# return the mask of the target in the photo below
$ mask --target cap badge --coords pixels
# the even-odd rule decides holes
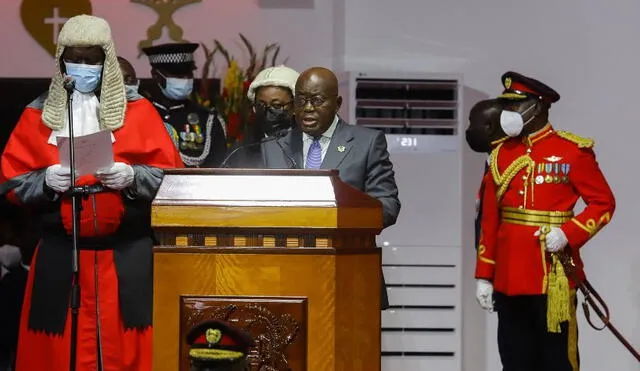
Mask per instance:
[[[205,338],[209,344],[217,344],[220,340],[222,337],[221,331],[218,329],[211,329],[211,328],[206,330],[205,334]]]

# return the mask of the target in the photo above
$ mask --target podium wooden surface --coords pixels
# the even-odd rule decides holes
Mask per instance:
[[[221,319],[252,333],[258,344],[250,352],[251,371],[267,365],[275,370],[350,370],[380,370],[380,293],[381,255],[374,238],[382,228],[382,214],[380,202],[342,182],[335,170],[312,170],[177,169],[167,171],[152,207],[152,225],[160,243],[154,250],[154,371],[189,370],[188,345],[184,337],[189,329],[207,319]]]

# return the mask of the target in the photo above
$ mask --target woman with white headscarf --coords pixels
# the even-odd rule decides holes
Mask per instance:
[[[253,105],[254,121],[246,139],[235,149],[228,156],[229,167],[242,168],[264,168],[264,163],[262,156],[260,143],[269,137],[284,135],[293,125],[293,102],[295,91],[295,86],[299,73],[291,68],[280,65],[267,68],[259,72],[248,88],[247,96]]]

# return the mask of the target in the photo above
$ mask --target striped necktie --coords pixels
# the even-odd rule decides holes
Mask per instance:
[[[305,167],[308,169],[319,169],[321,165],[322,161],[322,150],[321,146],[319,142],[320,137],[318,137],[313,139],[313,141],[308,151],[307,156]]]

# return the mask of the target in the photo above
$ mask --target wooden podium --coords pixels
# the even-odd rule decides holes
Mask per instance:
[[[152,224],[160,245],[154,249],[154,325],[153,364],[156,371],[189,371],[189,347],[185,338],[188,330],[206,320],[219,319],[250,332],[257,343],[248,356],[252,370],[332,371],[379,371],[381,366],[380,299],[381,252],[375,245],[375,236],[382,230],[382,209],[379,201],[342,182],[335,170],[176,169],[167,171],[152,207]]]

